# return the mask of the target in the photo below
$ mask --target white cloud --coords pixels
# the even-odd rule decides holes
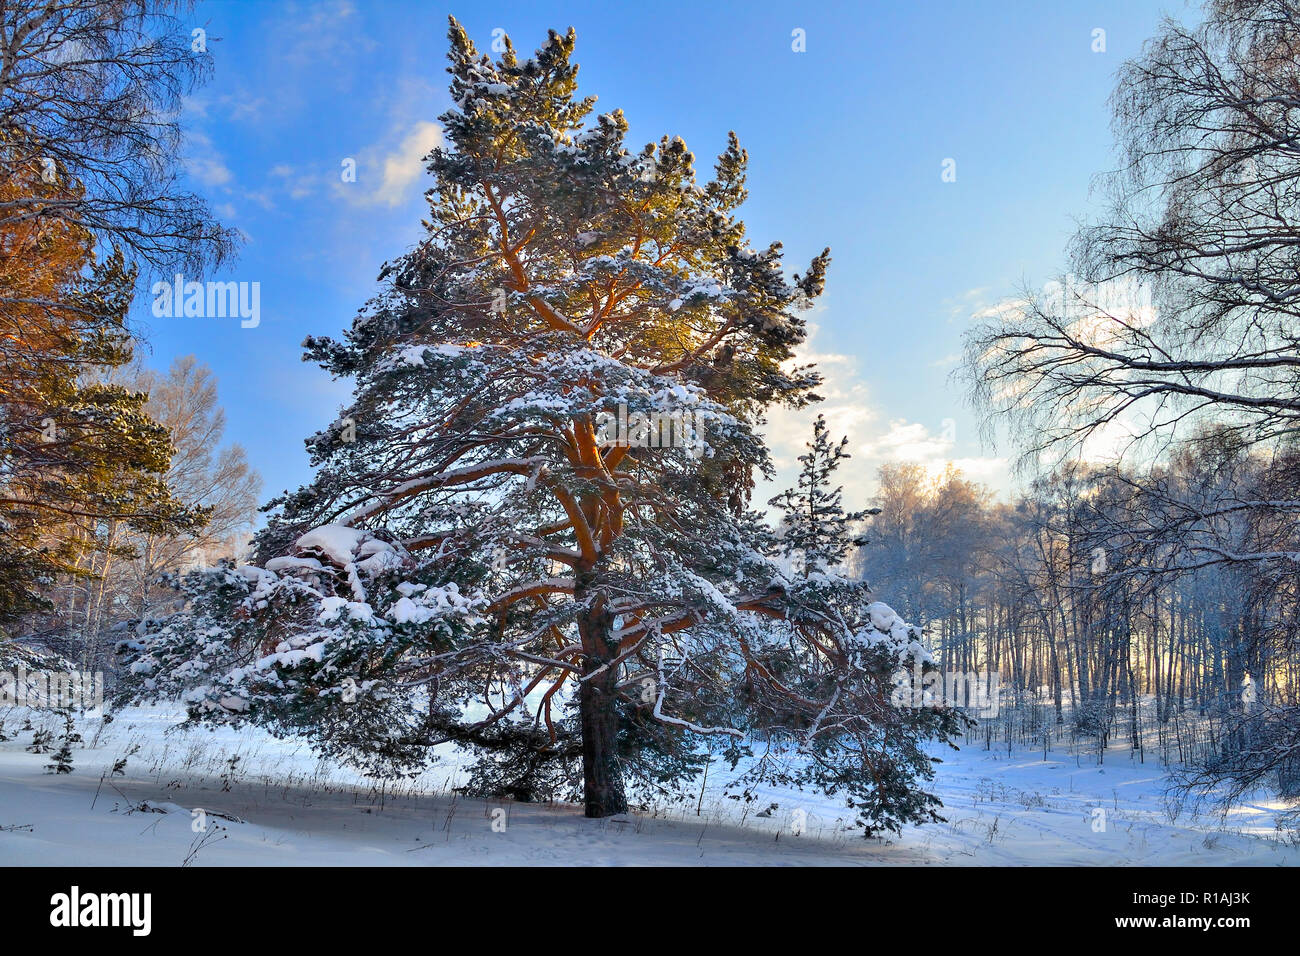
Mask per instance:
[[[1008,458],[1001,457],[954,458],[950,463],[968,479],[988,486],[995,491],[1008,492],[1011,487],[1011,464]],[[936,474],[936,470],[926,469],[931,474]]]
[[[859,442],[859,455],[875,460],[895,462],[899,461],[922,462],[934,461],[945,457],[956,442],[949,434],[933,435],[924,424],[897,419],[890,421],[888,431],[881,435]]]
[[[230,120],[257,119],[266,103],[265,97],[258,97],[231,96],[223,98],[223,104],[229,108],[229,116]]]
[[[334,2],[316,2],[309,4],[290,3],[283,7],[283,28],[280,32],[291,40],[284,54],[285,61],[297,65],[316,65],[322,63],[346,63],[352,61],[358,51],[374,49],[375,42],[362,31],[363,18],[359,17],[356,6],[348,0],[334,0]]]
[[[954,297],[944,299],[942,305],[947,308],[951,320],[960,320],[968,316],[974,311],[983,307],[986,301],[986,296],[989,291],[988,287],[977,287],[968,290]]]
[[[267,189],[277,195],[285,195],[294,200],[302,200],[323,190],[355,206],[368,207],[376,206],[399,207],[415,195],[413,187],[425,177],[425,158],[433,148],[443,143],[442,128],[437,122],[420,120],[412,123],[394,123],[390,134],[379,143],[367,146],[333,164],[312,169],[279,163],[268,169]],[[344,159],[354,163],[355,181],[343,181]],[[270,207],[269,193],[249,196]]]
[[[947,419],[942,422],[937,435],[922,423],[897,419],[891,421],[885,433],[858,443],[858,456],[871,462],[874,467],[887,463],[915,463],[921,465],[932,476],[940,475],[949,464],[960,470],[968,479],[987,483],[997,488],[1005,488],[1009,479],[1009,460],[1001,457],[954,457],[953,453],[957,443],[957,426],[955,420]]]
[[[274,210],[275,204],[270,194],[264,190],[256,190],[254,191],[245,191],[243,195],[247,199],[256,203],[266,210]]]
[[[233,175],[209,137],[205,133],[196,130],[189,132],[186,164],[191,175],[207,186],[223,186],[233,181]]]
[[[793,487],[798,455],[805,453],[816,415],[824,414],[833,439],[848,435],[851,460],[843,465],[838,478],[844,486],[845,506],[855,509],[865,507],[875,491],[877,471],[882,464],[907,462],[921,465],[930,476],[939,476],[950,463],[968,479],[989,485],[996,492],[1007,493],[1012,489],[1010,460],[1002,457],[957,457],[958,429],[956,421],[948,418],[930,425],[901,418],[892,419],[882,426],[879,412],[873,405],[868,387],[860,377],[855,356],[817,351],[814,342],[819,326],[809,322],[809,338],[793,360],[797,364],[815,363],[825,379],[818,391],[825,400],[805,410],[772,409],[768,415],[769,423],[763,430],[778,473],[775,482],[764,483],[755,491],[755,505],[760,505],[784,487]]]
[[[970,313],[970,318],[974,320],[999,319],[1009,318],[1021,313],[1029,303],[1024,299],[1005,299],[993,305],[980,308]]]
[[[868,387],[858,378],[857,359],[850,355],[818,352],[812,344],[820,327],[810,322],[808,326],[808,338],[791,364],[815,364],[825,380],[817,390],[824,400],[810,408],[797,411],[783,408],[772,408],[768,414],[768,425],[762,429],[778,469],[794,468],[796,457],[805,451],[805,445],[812,433],[812,425],[818,414],[825,415],[830,432],[834,435],[857,435],[869,423],[877,418],[877,413],[870,405]]]
[[[1035,308],[1063,323],[1064,328],[1082,343],[1102,348],[1119,347],[1122,351],[1137,330],[1149,329],[1161,318],[1149,287],[1129,277],[1090,284],[1065,275],[1064,279],[1047,282],[1039,293],[1026,297],[1009,298],[971,313],[972,320],[1025,322],[1027,309]],[[1093,430],[1078,447],[1071,446],[1066,458],[1097,464],[1112,464],[1141,453],[1144,436],[1153,430],[1161,439],[1169,434],[1154,421],[1155,408],[1135,404]],[[1019,402],[1031,387],[1030,379],[1018,378],[1002,383],[992,397],[999,403]],[[1038,465],[1049,470],[1061,464],[1063,450],[1052,450],[1039,455]],[[1087,395],[1079,394],[1079,401],[1089,401]]]
[[[1077,451],[1077,459],[1098,465],[1106,465],[1119,463],[1136,448],[1141,437],[1147,432],[1147,428],[1139,424],[1141,416],[1131,411],[1105,422],[1088,434]]]
[[[398,148],[387,153],[378,164],[381,174],[380,184],[368,196],[368,202],[396,207],[409,198],[409,189],[425,172],[424,159],[431,150],[442,143],[442,129],[438,123],[420,120],[407,134]]]
[[[851,460],[843,465],[838,477],[844,487],[845,505],[852,509],[866,507],[875,490],[876,473],[881,464],[910,461],[921,465],[931,476],[937,476],[951,463],[969,479],[990,485],[996,491],[1010,490],[1009,460],[997,457],[955,457],[957,426],[951,418],[935,423],[935,430],[922,423],[893,418],[882,430],[879,411],[873,405],[869,390],[859,375],[857,359],[850,355],[817,351],[814,342],[819,326],[809,322],[809,339],[797,353],[794,364],[815,363],[825,379],[818,391],[825,400],[805,410],[772,409],[768,415],[769,423],[763,430],[778,473],[775,481],[757,487],[753,501],[760,506],[783,488],[794,486],[798,455],[805,452],[817,414],[825,415],[833,439],[848,435]]]

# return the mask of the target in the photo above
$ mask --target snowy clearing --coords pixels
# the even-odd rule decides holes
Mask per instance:
[[[75,751],[75,772],[61,776],[44,771],[51,756],[26,752],[34,731],[22,731],[24,711],[9,712],[0,746],[0,865],[974,865],[1293,865],[1300,862],[1300,849],[1276,839],[1273,823],[1280,802],[1253,803],[1224,819],[1167,812],[1162,768],[1138,763],[1116,748],[1103,765],[1061,754],[987,752],[977,746],[947,755],[936,782],[949,822],[907,828],[901,837],[865,840],[840,802],[813,794],[764,788],[749,804],[724,797],[722,787],[734,775],[715,763],[700,805],[647,808],[624,817],[588,821],[577,805],[537,805],[467,798],[451,792],[459,782],[456,753],[417,778],[375,785],[347,769],[317,760],[305,745],[249,730],[170,729],[181,719],[172,709],[132,708],[104,727],[95,718],[81,722],[86,747]],[[33,726],[56,728],[55,714],[31,711]],[[124,775],[100,779],[123,756],[127,761]],[[195,809],[206,812],[207,832],[195,832]]]

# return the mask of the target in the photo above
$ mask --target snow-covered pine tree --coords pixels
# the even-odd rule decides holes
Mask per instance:
[[[770,473],[768,454],[755,428],[774,402],[797,407],[815,399],[816,372],[790,361],[806,330],[798,315],[822,290],[828,251],[792,280],[783,275],[780,245],[754,250],[734,212],[745,198],[746,155],[733,134],[708,184],[696,184],[693,156],[679,138],[628,152],[621,112],[592,117],[593,99],[576,97],[575,36],[553,33],[534,57],[521,62],[509,44],[497,62],[480,56],[455,20],[450,27],[453,107],[441,117],[447,144],[431,152],[428,233],[416,248],[380,271],[387,289],[361,311],[343,341],[309,337],[306,357],[356,381],[355,398],[332,425],[307,441],[319,474],[310,485],[278,499],[258,546],[259,567],[228,568],[189,578],[190,611],[170,621],[146,623],[124,647],[143,697],[185,693],[195,718],[256,721],[280,733],[306,733],[320,748],[388,770],[418,765],[438,743],[453,741],[482,755],[472,783],[476,791],[525,797],[568,793],[579,761],[587,816],[625,811],[627,781],[663,792],[689,784],[706,748],[719,746],[740,760],[752,734],[787,740],[857,762],[830,785],[880,793],[874,822],[909,816],[890,777],[900,765],[889,753],[915,726],[892,719],[873,741],[882,760],[843,740],[847,708],[887,699],[889,671],[922,650],[905,624],[823,601],[853,590],[791,579],[769,525],[747,505],[753,470]]]

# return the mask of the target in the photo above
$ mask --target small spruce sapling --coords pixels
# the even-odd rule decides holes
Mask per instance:
[[[73,769],[73,760],[72,745],[82,741],[82,736],[76,732],[71,711],[65,711],[63,715],[64,719],[64,729],[60,739],[59,749],[54,753],[51,763],[46,765],[46,772],[61,774],[71,773]]]

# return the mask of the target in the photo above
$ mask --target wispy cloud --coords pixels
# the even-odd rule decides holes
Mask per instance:
[[[381,175],[377,188],[366,194],[369,202],[396,207],[409,198],[411,185],[423,176],[425,169],[424,160],[431,150],[443,143],[442,127],[435,122],[419,121],[407,134],[396,149],[386,153],[378,164]]]
[[[425,159],[431,150],[443,142],[442,128],[437,122],[418,120],[407,123],[397,123],[381,141],[356,151],[354,155],[340,157],[337,164],[328,167],[302,168],[284,163],[275,164],[268,172],[271,187],[277,192],[294,200],[302,200],[324,191],[332,194],[334,198],[361,207],[384,206],[395,209],[419,194],[414,187],[425,178]],[[352,175],[345,179],[342,173],[351,169]]]
[[[897,419],[890,421],[888,431],[859,441],[857,456],[876,468],[887,463],[913,463],[922,466],[930,476],[937,476],[950,465],[959,470],[967,478],[987,484],[999,490],[1006,490],[1010,479],[1010,460],[1002,457],[955,457],[953,453],[957,444],[957,423],[950,418],[942,422],[938,434],[922,423]]]
[[[856,356],[818,351],[814,343],[819,330],[817,324],[808,322],[809,336],[791,364],[815,364],[823,377],[823,385],[816,390],[824,400],[811,408],[800,410],[774,408],[768,414],[768,424],[762,429],[772,452],[775,465],[782,470],[793,468],[797,456],[803,453],[812,430],[812,424],[818,414],[825,415],[830,431],[835,435],[856,435],[879,415],[871,405],[869,390],[859,376]]]
[[[204,185],[211,187],[226,186],[232,182],[233,174],[208,135],[200,130],[191,130],[188,135],[188,147],[186,161],[189,173]]]
[[[287,63],[314,66],[322,63],[348,63],[357,51],[373,49],[375,43],[362,30],[362,20],[355,5],[349,0],[333,0],[333,2],[291,3],[285,7],[282,20],[283,34],[291,40],[283,55]]]

